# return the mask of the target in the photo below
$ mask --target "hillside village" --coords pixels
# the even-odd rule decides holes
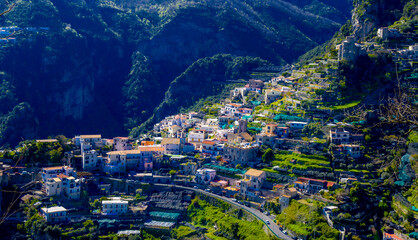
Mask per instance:
[[[300,206],[321,206],[320,211],[326,224],[335,231],[340,238],[357,236],[364,239],[377,234],[376,226],[383,226],[384,239],[404,239],[418,237],[418,215],[416,195],[406,196],[399,192],[393,195],[387,187],[388,180],[401,189],[416,185],[417,142],[411,142],[407,151],[398,151],[405,143],[391,137],[376,138],[369,126],[380,120],[377,109],[364,111],[362,119],[354,119],[354,110],[368,103],[365,94],[353,92],[351,98],[341,98],[340,92],[338,66],[343,62],[352,62],[364,55],[390,54],[397,72],[403,73],[402,83],[416,84],[411,88],[416,89],[417,77],[410,72],[418,66],[418,47],[416,36],[405,36],[395,29],[378,28],[376,40],[361,42],[349,36],[327,56],[303,66],[290,66],[288,71],[276,73],[254,72],[253,77],[230,91],[228,96],[216,102],[207,101],[199,111],[189,111],[166,117],[155,125],[151,131],[140,139],[125,137],[104,138],[100,134],[75,136],[71,139],[42,139],[24,142],[13,151],[3,151],[1,184],[4,189],[13,186],[26,191],[22,204],[34,205],[40,215],[50,224],[82,221],[95,218],[104,229],[117,232],[111,221],[117,219],[127,226],[132,216],[137,216],[144,228],[172,230],[180,223],[197,190],[215,194],[263,212],[266,218],[278,224],[282,232],[293,238],[306,239],[316,230],[284,217],[288,210]],[[32,148],[58,152],[62,158],[37,164],[13,159],[20,153]],[[387,171],[382,171],[379,166],[387,155],[402,157],[401,166],[392,166],[400,177],[394,178]],[[193,189],[170,192],[172,186],[183,186]],[[165,190],[158,193],[147,190],[156,186]],[[12,217],[18,222],[26,216],[19,214]],[[67,236],[77,236],[67,228]],[[382,213],[374,212],[370,209],[381,209]],[[393,210],[388,211],[390,204]]]

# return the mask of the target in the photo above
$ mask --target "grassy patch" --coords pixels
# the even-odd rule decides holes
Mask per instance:
[[[326,107],[322,107],[319,109],[332,110],[340,110],[354,107],[358,105],[361,101],[362,100],[358,100],[351,102],[341,105]]]
[[[322,169],[331,170],[328,159],[326,157],[317,155],[311,155],[292,153],[280,152],[279,154],[275,154],[275,159],[276,160],[272,161],[273,166],[278,166],[282,168],[295,169],[301,170],[316,169]],[[297,161],[294,163],[290,162],[292,161]]]
[[[178,228],[174,229],[173,230],[173,236],[177,239],[183,239],[187,237],[189,237],[197,233],[196,232],[196,231],[191,229],[190,227],[184,226],[179,226]]]

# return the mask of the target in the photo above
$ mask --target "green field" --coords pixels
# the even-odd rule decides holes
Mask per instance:
[[[294,153],[288,153],[283,151],[278,154],[275,154],[275,159],[276,160],[272,161],[273,166],[278,166],[282,168],[296,169],[300,170],[317,169],[324,169],[331,170],[328,159],[324,156],[314,155],[309,155]],[[296,160],[296,163],[291,163],[292,160]]]
[[[326,107],[322,107],[318,109],[329,110],[327,109],[332,110],[340,110],[354,107],[358,105],[361,101],[362,100],[358,100],[351,102],[341,105]]]

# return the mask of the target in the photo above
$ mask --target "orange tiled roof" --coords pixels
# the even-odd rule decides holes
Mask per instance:
[[[42,168],[45,170],[58,170],[63,168],[65,166],[58,166],[56,167],[50,167]]]
[[[261,176],[264,172],[265,171],[254,169],[250,169],[244,174],[247,175],[258,177]]]
[[[209,140],[205,140],[201,143],[204,144],[213,145],[216,143],[214,142]]]

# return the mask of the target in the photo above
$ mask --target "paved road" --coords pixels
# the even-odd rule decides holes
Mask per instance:
[[[255,216],[265,224],[275,236],[281,239],[290,240],[292,240],[292,238],[285,234],[281,231],[280,230],[278,225],[272,221],[271,220],[269,225],[266,222],[270,217],[261,212],[253,208],[250,208],[246,206],[233,201],[232,200],[231,198],[226,198],[228,197],[221,196],[208,192],[202,190],[178,185],[162,184],[156,184],[154,185],[169,186],[190,190],[204,194],[215,198],[220,199],[240,208],[250,213]]]

